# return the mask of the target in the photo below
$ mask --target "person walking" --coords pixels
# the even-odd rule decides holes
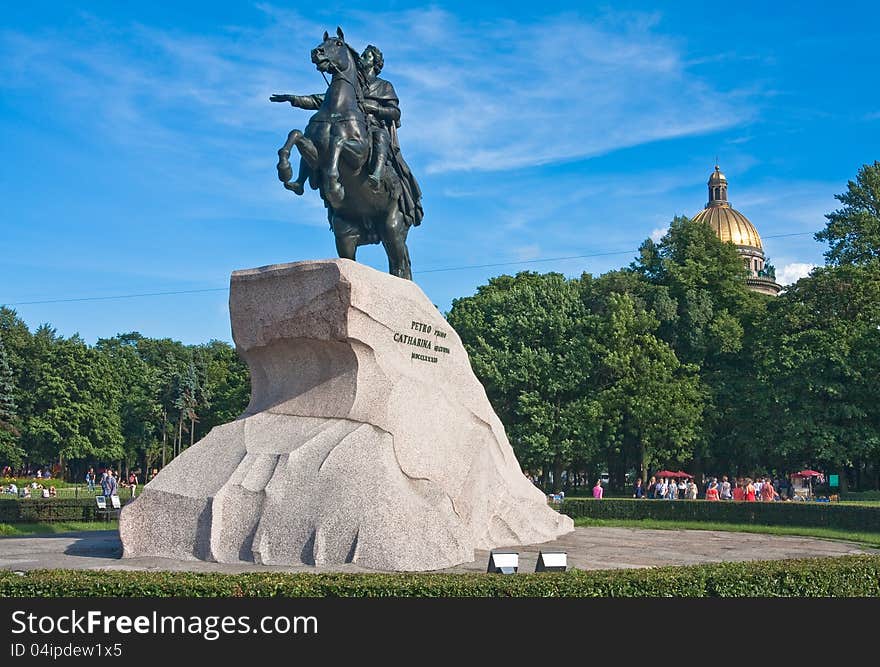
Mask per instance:
[[[708,501],[719,501],[719,496],[717,480],[713,477],[708,486],[706,491],[705,498]]]
[[[131,490],[131,497],[133,500],[136,496],[136,492],[137,486],[139,482],[137,474],[133,470],[129,472],[128,483]]]
[[[720,500],[732,500],[732,490],[731,485],[726,475],[722,476],[722,481],[719,488],[719,496]]]
[[[644,498],[644,490],[641,477],[637,477],[634,487],[633,497],[639,499]]]
[[[659,499],[666,499],[667,494],[668,490],[668,484],[666,478],[660,478],[660,480],[657,484],[657,488],[656,497]]]
[[[597,479],[595,486],[593,488],[593,495],[594,499],[603,499],[603,489],[601,485],[601,480]]]
[[[95,475],[93,467],[90,467],[87,472],[85,476],[85,481],[87,485],[88,489],[90,493],[94,493],[95,489]]]
[[[777,495],[775,490],[769,478],[767,478],[764,482],[761,488],[761,500],[765,502],[769,502],[774,501]]]
[[[118,495],[118,483],[115,477],[113,469],[108,471],[107,486],[108,493],[105,494],[110,497]]]
[[[647,489],[647,496],[649,500],[655,498],[656,488],[656,478],[653,476],[651,476],[648,482]]]
[[[745,481],[746,485],[744,490],[746,502],[756,502],[756,490],[750,478],[746,478]]]

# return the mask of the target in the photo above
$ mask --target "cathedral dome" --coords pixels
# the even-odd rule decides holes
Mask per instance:
[[[739,247],[749,247],[764,251],[761,239],[755,226],[742,214],[725,202],[724,204],[708,206],[694,216],[693,220],[707,223],[722,241],[730,242]]]
[[[694,216],[692,220],[706,223],[722,241],[729,242],[735,245],[747,271],[746,283],[750,290],[776,296],[782,288],[775,281],[775,270],[770,264],[766,264],[762,241],[755,226],[741,213],[733,208],[728,201],[728,181],[717,164],[707,183],[709,199],[704,209]]]

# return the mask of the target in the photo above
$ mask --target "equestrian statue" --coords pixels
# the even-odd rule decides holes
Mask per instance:
[[[311,189],[318,189],[328,211],[328,217],[339,257],[354,260],[358,246],[382,242],[387,254],[390,274],[409,280],[413,279],[406,239],[410,227],[420,225],[423,216],[420,187],[401,154],[397,133],[400,121],[399,101],[391,83],[378,77],[384,65],[383,54],[374,46],[369,44],[360,56],[346,43],[342,30],[337,27],[336,37],[325,32],[321,43],[311,51],[311,60],[322,74],[331,73],[332,77],[325,94],[299,95],[274,94],[269,99],[273,102],[288,102],[295,107],[316,111],[303,132],[293,129],[279,152],[278,175],[285,188],[301,196],[307,181]],[[302,156],[295,181],[289,158],[294,145]]]

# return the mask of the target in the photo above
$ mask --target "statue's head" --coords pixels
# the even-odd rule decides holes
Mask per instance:
[[[375,45],[368,45],[360,56],[361,64],[364,69],[368,71],[372,69],[377,76],[380,73],[384,66],[384,60],[382,52]]]
[[[320,72],[329,72],[344,71],[356,61],[356,56],[345,42],[343,31],[337,26],[336,36],[330,36],[326,30],[323,36],[323,42],[313,49],[311,53],[311,59]]]

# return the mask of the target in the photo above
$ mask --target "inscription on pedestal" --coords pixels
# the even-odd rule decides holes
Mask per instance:
[[[395,332],[392,339],[398,344],[422,348],[425,352],[412,352],[410,359],[429,363],[436,363],[443,358],[443,355],[451,355],[450,348],[438,343],[447,337],[446,332],[431,325],[417,320],[410,320],[409,329],[406,333]],[[435,354],[427,354],[426,352],[432,352]]]

